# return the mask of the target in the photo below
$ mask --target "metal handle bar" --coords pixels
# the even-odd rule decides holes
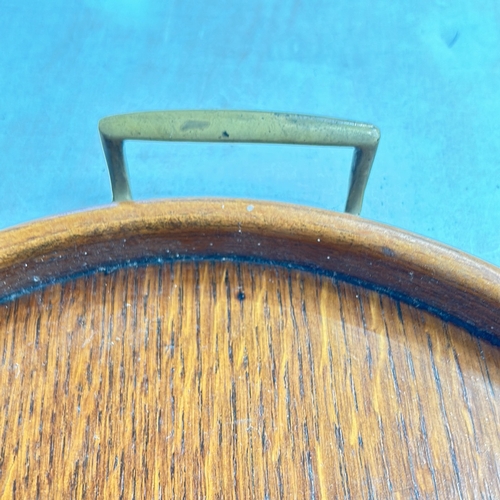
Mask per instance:
[[[163,111],[127,114],[108,117],[99,121],[99,129],[110,176],[113,194],[113,201],[124,201],[132,199],[123,147],[123,140],[146,140],[165,141],[269,143],[355,147],[345,211],[356,215],[360,213],[365,189],[380,137],[380,131],[373,125],[329,118],[293,114],[243,111],[208,111]]]

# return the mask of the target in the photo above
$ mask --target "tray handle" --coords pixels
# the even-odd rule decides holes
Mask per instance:
[[[163,141],[267,143],[335,146],[355,147],[345,211],[356,215],[360,213],[365,189],[380,138],[380,132],[374,125],[322,117],[293,114],[240,111],[159,111],[118,115],[104,118],[99,123],[99,129],[110,176],[114,202],[132,200],[123,148],[123,140],[148,140]]]

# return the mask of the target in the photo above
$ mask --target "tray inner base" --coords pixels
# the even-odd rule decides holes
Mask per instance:
[[[427,497],[488,497],[500,491],[498,460],[500,449],[500,368],[498,348],[439,318],[371,290],[322,275],[281,266],[229,261],[174,261],[169,263],[117,269],[109,273],[99,272],[47,287],[0,305],[0,496],[38,498],[201,497],[370,497],[384,498]]]

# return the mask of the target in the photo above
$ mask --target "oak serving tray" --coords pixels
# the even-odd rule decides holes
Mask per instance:
[[[38,221],[0,232],[0,498],[498,498],[500,494],[500,273],[497,268],[441,244],[357,217],[379,137],[377,129],[368,125],[295,115],[239,112],[167,112],[110,117],[100,123],[116,203],[106,207]],[[123,154],[123,139],[271,142],[354,146],[355,150],[346,214],[284,204],[223,199],[132,202]]]

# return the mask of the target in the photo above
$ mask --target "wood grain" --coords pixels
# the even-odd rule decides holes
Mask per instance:
[[[429,313],[379,293],[335,278],[332,274],[314,273],[284,266],[218,259],[175,261],[96,272],[49,286],[3,303],[0,310],[0,496],[8,498],[499,498],[500,418],[500,361],[498,348]]]

